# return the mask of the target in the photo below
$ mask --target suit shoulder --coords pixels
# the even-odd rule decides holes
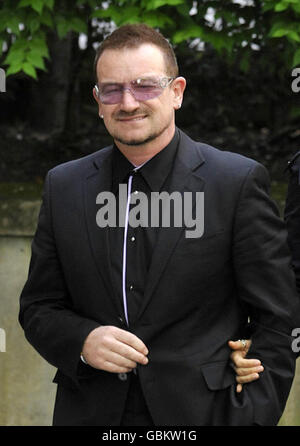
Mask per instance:
[[[204,157],[206,162],[215,164],[216,168],[222,171],[226,171],[233,172],[237,175],[239,174],[243,175],[251,170],[259,167],[266,172],[266,168],[259,162],[249,157],[233,152],[225,150],[220,149],[204,143],[199,142],[197,145],[197,149],[202,153]]]
[[[205,162],[201,166],[202,172],[205,172],[211,179],[211,173],[214,172],[213,178],[215,180],[219,179],[221,181],[226,179],[230,183],[237,181],[239,182],[243,180],[250,172],[254,172],[255,177],[259,177],[264,182],[269,180],[269,175],[267,169],[259,162],[249,157],[233,152],[226,150],[222,150],[206,143],[192,139],[188,135],[181,131],[181,139],[184,149],[188,149],[189,153],[192,153],[193,160],[196,152],[196,159],[201,162]]]
[[[67,177],[75,175],[81,175],[87,172],[91,165],[96,164],[96,165],[103,160],[110,154],[112,146],[108,146],[93,153],[77,159],[73,160],[60,164],[49,170],[48,174],[55,177]]]

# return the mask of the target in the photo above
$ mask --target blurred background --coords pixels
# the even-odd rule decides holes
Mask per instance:
[[[55,370],[40,357],[26,341],[17,320],[20,293],[27,276],[30,254],[30,245],[36,226],[45,174],[51,168],[60,163],[86,155],[112,143],[98,115],[97,107],[92,95],[94,83],[93,62],[97,46],[115,27],[128,23],[142,22],[159,29],[173,44],[178,58],[180,72],[188,81],[182,108],[177,113],[177,125],[194,139],[253,158],[265,165],[269,171],[272,185],[271,192],[282,214],[284,205],[288,178],[285,169],[288,161],[300,148],[300,67],[300,4],[300,0],[214,0],[210,1],[174,0],[73,0],[0,0],[0,300],[0,425],[51,425],[56,385],[51,383]],[[298,372],[280,425],[300,425],[300,378]]]

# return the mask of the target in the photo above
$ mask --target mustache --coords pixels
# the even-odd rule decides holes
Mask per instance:
[[[118,111],[120,112],[116,113],[114,117],[117,119],[128,118],[133,118],[137,116],[146,115],[149,113],[141,109],[137,109],[139,110],[135,110],[132,112]]]

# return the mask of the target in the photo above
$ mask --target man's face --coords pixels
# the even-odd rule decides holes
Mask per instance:
[[[124,90],[121,102],[117,104],[103,104],[94,91],[94,96],[99,106],[99,115],[102,115],[107,129],[116,142],[127,145],[141,145],[159,138],[163,141],[173,136],[175,128],[175,116],[174,112],[181,104],[186,81],[182,78],[176,78],[170,85],[163,90],[162,94],[153,99],[142,101],[136,100],[129,90]],[[114,50],[105,50],[99,59],[97,67],[98,83],[128,83],[144,76],[168,77],[163,54],[159,48],[150,44],[144,44],[137,48]]]

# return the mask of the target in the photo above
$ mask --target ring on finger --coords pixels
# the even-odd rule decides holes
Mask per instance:
[[[247,345],[247,341],[244,339],[240,339],[239,342],[241,342],[244,350],[245,348],[246,350]]]

